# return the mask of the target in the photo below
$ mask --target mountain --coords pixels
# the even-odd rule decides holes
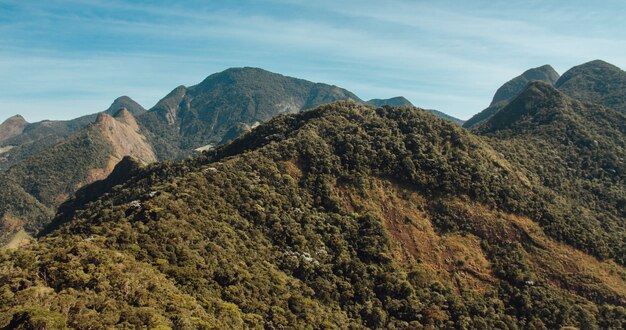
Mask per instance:
[[[4,141],[20,134],[21,134],[24,129],[28,124],[28,123],[23,117],[19,115],[14,116],[10,117],[3,122],[0,126],[0,142]]]
[[[257,122],[264,122],[280,114],[289,114],[312,108],[318,105],[339,100],[351,100],[362,102],[357,96],[346,90],[338,87],[285,76],[256,68],[233,68],[211,75],[199,84],[191,87],[179,86],[161,100],[147,113],[139,117],[140,124],[150,132],[149,137],[160,159],[171,159],[176,158],[192,150],[209,144],[216,145],[222,141],[225,134],[235,126],[243,124],[252,125]]]
[[[558,73],[549,65],[544,65],[539,67],[527,70],[519,76],[512,79],[499,88],[496,92],[489,107],[480,112],[472,117],[463,124],[463,127],[470,128],[476,127],[480,123],[488,119],[526,88],[529,82],[536,81],[542,81],[554,85],[559,78]]]
[[[556,82],[555,86],[564,93],[574,98],[587,102],[599,104],[616,110],[622,113],[626,113],[626,72],[615,66],[600,60],[596,60],[574,67],[569,70]]]
[[[99,114],[95,122],[70,136],[66,140],[21,161],[7,169],[0,177],[0,183],[7,188],[0,196],[5,202],[0,205],[0,217],[7,215],[17,218],[23,223],[26,231],[32,234],[40,230],[49,222],[57,207],[82,186],[107,177],[117,163],[125,156],[131,156],[145,163],[156,162],[156,157],[152,148],[145,140],[134,117],[127,109],[123,108],[112,116],[106,113]]]
[[[56,144],[61,143],[70,135],[94,122],[97,119],[98,113],[79,117],[71,120],[63,121],[54,121],[46,120],[26,125],[20,133],[4,140],[0,139],[0,149],[4,147],[9,150],[0,157],[0,171],[5,170],[11,166],[40,152],[47,150]],[[112,104],[104,112],[112,115],[123,108],[127,109],[133,116],[138,116],[146,112],[143,107],[127,96],[121,96],[114,100]]]
[[[3,145],[10,145],[17,146],[28,143],[41,140],[53,136],[54,141],[59,141],[71,133],[77,131],[94,122],[99,114],[96,113],[83,116],[71,120],[63,121],[56,121],[46,120],[26,125],[20,134],[14,136],[10,139],[0,139]],[[121,96],[114,100],[110,107],[103,112],[110,114],[116,113],[120,108],[126,108],[133,116],[138,116],[147,111],[143,107],[127,96]]]
[[[375,107],[390,106],[414,106],[410,101],[405,98],[401,96],[397,96],[399,97],[395,97],[387,99],[372,99],[368,101],[365,102],[365,104],[370,105]]]
[[[561,220],[550,218],[541,219],[548,231],[575,246],[600,258],[613,258],[624,264],[626,260],[626,245],[618,242],[626,242],[626,162],[626,116],[612,109],[572,99],[550,85],[542,82],[533,82],[515,99],[486,122],[477,128],[477,133],[489,138],[493,146],[510,162],[518,167],[537,189],[541,188],[545,194],[558,197],[560,213],[569,214]]]
[[[27,327],[38,321],[40,328],[76,327],[215,328],[509,328],[620,328],[626,323],[626,270],[620,258],[598,259],[580,250],[551,228],[573,222],[570,218],[588,216],[567,208],[556,188],[552,194],[518,161],[497,151],[508,127],[520,126],[536,104],[547,105],[540,96],[533,96],[528,110],[518,109],[518,98],[509,120],[498,120],[497,130],[485,131],[483,139],[421,109],[406,107],[373,108],[352,102],[338,102],[295,114],[275,117],[235,141],[183,161],[159,163],[141,168],[125,160],[128,177],[112,177],[92,188],[86,187],[63,206],[48,234],[17,251],[0,253],[0,326]]]
[[[393,106],[397,107],[400,106],[408,106],[412,107],[414,106],[410,101],[400,95],[399,97],[396,97],[388,99],[372,99],[365,102],[366,105],[370,105],[376,107],[389,106]],[[463,125],[464,121],[436,110],[426,109],[426,111],[430,112],[439,117],[453,122],[459,125]]]

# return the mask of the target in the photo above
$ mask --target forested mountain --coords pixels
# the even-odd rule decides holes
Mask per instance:
[[[615,66],[600,60],[596,60],[574,67],[569,70],[556,82],[555,86],[561,91],[574,98],[612,108],[622,113],[626,113],[626,72]]]
[[[0,153],[0,171],[4,171],[11,166],[19,162],[46,150],[55,145],[64,141],[73,133],[78,131],[92,123],[97,119],[98,114],[94,113],[65,121],[54,121],[46,120],[25,125],[19,134],[14,135],[10,138],[6,139],[0,139],[0,149],[4,148],[8,150],[4,153]],[[134,117],[142,114],[146,111],[143,107],[127,96],[121,96],[114,100],[113,103],[103,112],[112,115],[123,108],[127,109]],[[0,126],[0,136],[4,130]]]
[[[338,87],[280,75],[256,68],[233,68],[211,75],[198,85],[189,87],[179,86],[159,102],[147,113],[139,118],[140,123],[149,131],[149,137],[160,159],[174,159],[194,149],[209,145],[218,145],[229,131],[240,125],[251,125],[266,121],[279,114],[286,113],[293,113],[338,100],[353,100],[361,102],[357,96],[346,90]]]
[[[578,141],[562,128],[589,119],[577,111],[600,111],[572,100],[543,84],[533,84],[482,131],[486,140],[425,111],[410,107],[371,108],[352,102],[339,102],[296,114],[280,115],[228,144],[185,161],[160,163],[141,168],[125,160],[128,178],[112,178],[82,190],[63,206],[48,234],[21,250],[0,253],[0,325],[19,326],[98,328],[102,327],[247,328],[513,328],[623,328],[626,322],[626,271],[623,259],[611,251],[605,254],[586,245],[588,237],[563,235],[569,224],[576,232],[580,215],[569,202],[572,194],[559,185],[540,181],[532,163],[539,158],[514,157],[508,147],[515,135],[542,129],[554,139]],[[587,155],[584,140],[579,145],[554,150],[554,154],[580,153],[584,165],[596,155]],[[620,164],[606,164],[589,176],[621,178]],[[605,148],[615,129],[589,136]],[[583,215],[600,216],[595,207],[582,209]],[[623,120],[618,113],[608,111],[606,119]],[[599,232],[613,230],[592,222]],[[575,246],[601,257],[590,256]]]
[[[467,128],[472,128],[488,119],[507,104],[526,88],[529,82],[536,81],[542,81],[552,85],[555,84],[559,77],[558,73],[549,65],[544,65],[539,67],[527,70],[519,76],[512,79],[499,88],[496,92],[489,107],[475,115],[464,123],[463,126]]]
[[[11,145],[16,146],[46,138],[52,135],[59,136],[65,136],[70,133],[77,131],[93,122],[97,117],[97,113],[83,116],[71,120],[63,121],[54,121],[46,120],[26,125],[20,134],[10,139],[4,139],[3,145]],[[143,107],[127,96],[122,96],[114,100],[109,108],[103,112],[113,114],[122,108],[125,108],[135,116],[140,115],[146,111]]]
[[[71,135],[66,140],[15,164],[0,175],[0,183],[4,189],[0,195],[3,201],[0,205],[0,218],[7,216],[17,219],[29,233],[35,233],[49,223],[57,207],[82,186],[106,177],[122,157],[129,155],[143,162],[148,163],[156,161],[156,157],[151,147],[140,132],[134,116],[124,107],[112,116],[106,113],[101,113],[94,123]],[[5,242],[15,230],[0,233]]]
[[[372,99],[364,103],[375,107],[390,106],[414,106],[410,101],[400,95],[399,97],[396,97],[388,99]],[[451,121],[459,125],[463,125],[464,121],[454,117],[446,114],[438,110],[426,109],[426,111],[430,112],[441,118]]]
[[[409,100],[404,97],[400,96],[396,97],[395,97],[387,99],[372,99],[365,102],[365,104],[370,105],[375,107],[390,106],[414,106]]]
[[[477,133],[489,137],[488,141],[512,163],[519,167],[535,188],[547,189],[543,194],[559,201],[558,208],[563,215],[560,219],[550,217],[542,219],[549,233],[601,258],[614,258],[623,265],[626,261],[626,116],[612,109],[572,99],[548,84],[535,82],[530,84],[524,92],[477,129]]]

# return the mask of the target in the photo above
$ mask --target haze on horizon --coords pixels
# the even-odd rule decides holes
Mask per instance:
[[[295,77],[337,85],[353,92],[363,99],[405,96],[417,106],[434,109],[465,119],[486,107],[498,86],[531,67],[550,64],[561,74],[571,67],[595,59],[601,59],[622,68],[626,67],[626,3],[614,0],[600,4],[583,1],[472,1],[417,2],[413,1],[296,1],[290,0],[254,1],[179,1],[67,0],[36,2],[8,0],[0,2],[0,104],[0,121],[18,112],[31,122],[46,119],[67,119],[103,110],[118,96],[128,95],[148,109],[177,85],[195,85],[209,75],[231,67],[252,66]]]

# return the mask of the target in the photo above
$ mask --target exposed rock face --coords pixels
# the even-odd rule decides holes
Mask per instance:
[[[145,163],[150,163],[156,161],[156,156],[151,146],[147,143],[145,138],[141,133],[138,125],[134,117],[126,108],[122,108],[113,116],[106,113],[99,114],[96,123],[101,129],[104,136],[112,145],[114,152],[112,157],[116,158],[115,164],[125,156],[131,156]]]
[[[22,133],[24,129],[29,123],[20,115],[16,115],[9,118],[3,122],[0,126],[0,143],[6,140],[16,136]]]

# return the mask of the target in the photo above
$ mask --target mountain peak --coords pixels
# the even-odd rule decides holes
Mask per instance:
[[[28,124],[24,117],[18,114],[16,114],[6,119],[2,124],[9,122],[14,123],[24,123]]]
[[[552,121],[561,108],[567,97],[560,92],[549,83],[541,81],[533,81],[528,84],[525,90],[514,99],[485,122],[479,129],[482,133],[486,133],[509,128],[523,121],[531,121],[541,125]]]
[[[554,85],[559,78],[559,74],[548,64],[529,69],[525,71],[520,75],[512,79],[500,87],[496,92],[489,107],[483,110],[472,117],[463,124],[463,127],[472,128],[489,119],[510,101],[520,94],[527,86],[531,81],[542,81],[550,85]]]
[[[574,67],[569,70],[562,75],[555,84],[556,88],[566,85],[568,81],[584,76],[587,78],[607,78],[607,76],[623,73],[621,69],[616,66],[606,62],[602,60],[593,60]]]
[[[576,66],[567,71],[555,84],[557,88],[572,97],[587,102],[596,103],[616,110],[626,114],[626,72],[611,64],[601,60],[594,60],[589,62]]]
[[[4,141],[20,134],[29,123],[19,114],[10,117],[0,124],[0,142]]]
[[[413,105],[409,100],[402,96],[398,96],[387,99],[372,99],[368,101],[364,103],[370,105],[377,107],[385,106],[413,106]]]
[[[113,120],[113,116],[112,116],[106,112],[99,112],[97,116],[95,122],[101,124],[111,122],[109,121]]]
[[[519,94],[530,81],[543,81],[553,85],[559,78],[558,74],[551,66],[546,64],[539,67],[528,69],[519,76],[509,81],[499,88],[495,94],[490,105],[491,106],[500,102],[510,100]]]
[[[117,120],[135,127],[137,126],[137,123],[134,116],[132,114],[127,108],[121,108],[115,113],[113,117]]]
[[[131,98],[127,96],[121,96],[116,98],[110,106],[105,112],[112,114],[116,113],[119,109],[125,108],[131,113],[136,116],[146,112],[145,108]]]

